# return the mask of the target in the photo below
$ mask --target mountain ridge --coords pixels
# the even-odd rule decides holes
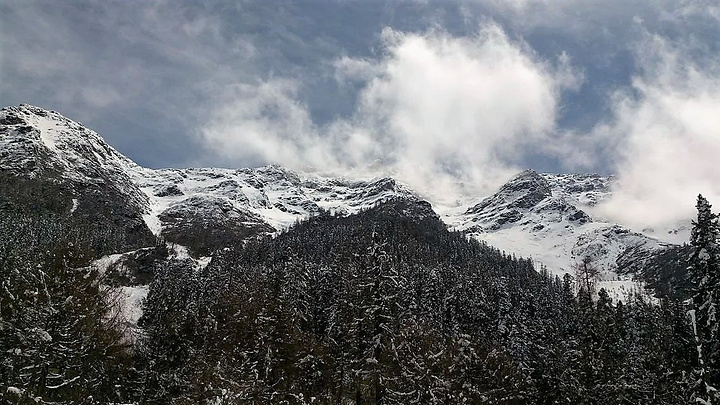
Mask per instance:
[[[332,177],[293,171],[278,165],[237,169],[211,168],[155,169],[143,168],[108,145],[99,134],[55,112],[28,105],[3,108],[0,114],[0,172],[17,177],[59,179],[69,182],[73,194],[83,187],[112,192],[130,219],[140,215],[147,230],[172,242],[188,246],[195,255],[204,256],[245,238],[283,231],[300,219],[326,211],[346,216],[390,199],[424,200],[419,193],[390,177],[362,180]],[[613,177],[593,174],[551,174],[525,170],[512,178],[495,193],[460,207],[434,207],[446,225],[503,250],[532,258],[557,274],[572,272],[573,264],[589,256],[602,272],[601,281],[607,283],[622,281],[617,261],[622,256],[624,263],[647,259],[674,245],[593,216],[592,208],[612,195]],[[64,204],[71,215],[88,200],[79,195]]]

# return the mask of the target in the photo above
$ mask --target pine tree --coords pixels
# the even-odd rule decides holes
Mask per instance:
[[[712,403],[720,403],[720,394],[715,386],[720,378],[718,367],[720,367],[720,333],[718,325],[718,305],[720,305],[720,247],[717,240],[720,235],[720,226],[718,222],[718,215],[711,212],[711,204],[700,194],[697,200],[697,220],[693,221],[693,226],[690,243],[693,249],[690,262],[690,270],[693,280],[692,306],[690,313],[697,346],[699,373],[695,400],[699,402]]]

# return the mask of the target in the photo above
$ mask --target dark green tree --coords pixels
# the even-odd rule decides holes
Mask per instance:
[[[720,380],[720,338],[718,305],[720,305],[720,247],[717,240],[720,235],[720,227],[717,214],[712,213],[710,203],[702,195],[698,195],[696,207],[697,211],[697,218],[693,223],[690,244],[693,250],[690,260],[690,270],[693,282],[692,307],[689,312],[696,341],[698,357],[698,379],[695,395],[696,400],[708,403],[720,403],[720,394],[718,384]]]

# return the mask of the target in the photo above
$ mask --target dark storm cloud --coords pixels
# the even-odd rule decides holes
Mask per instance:
[[[103,134],[108,141],[139,162],[150,166],[185,165],[201,158],[193,131],[212,104],[214,92],[228,82],[257,80],[266,70],[253,60],[258,56],[252,41],[242,33],[225,30],[222,19],[225,12],[241,12],[236,8],[161,1],[125,2],[26,2],[19,1],[3,4],[2,76],[2,99],[5,104],[32,103],[57,110],[69,116],[83,121]]]
[[[214,40],[212,22],[201,16],[194,18],[185,14],[183,10],[167,7],[163,2],[145,2],[133,4],[128,2],[12,2],[4,5],[2,74],[11,80],[4,80],[1,88],[5,105],[27,102],[58,110],[97,129],[122,151],[143,163],[157,165],[167,164],[168,154],[157,152],[185,153],[189,147],[177,149],[177,143],[187,143],[191,138],[182,130],[188,123],[183,117],[193,117],[192,102],[201,103],[203,99],[197,83],[207,79],[213,65],[221,66],[232,59],[211,46]]]

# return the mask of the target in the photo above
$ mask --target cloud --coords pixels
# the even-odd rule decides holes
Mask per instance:
[[[337,120],[319,128],[313,125],[304,105],[296,101],[297,87],[279,79],[263,82],[256,88],[240,86],[235,101],[221,101],[226,107],[216,113],[202,130],[202,136],[230,158],[246,159],[250,154],[260,161],[271,161],[293,166],[349,170],[393,175],[434,199],[459,195],[461,183],[474,192],[487,193],[517,170],[525,152],[546,142],[553,135],[561,91],[578,85],[578,77],[573,75],[566,57],[561,57],[557,63],[544,62],[522,43],[510,40],[501,28],[494,24],[486,24],[473,37],[455,37],[439,29],[421,34],[398,32],[388,28],[383,31],[384,53],[375,60],[342,58],[335,62],[337,81],[361,82],[356,111],[349,118]]]
[[[337,82],[342,85],[349,81],[354,81],[365,82],[382,73],[380,65],[370,60],[358,58],[353,58],[346,56],[344,56],[332,62],[335,72],[334,77]]]
[[[637,49],[637,61],[642,70],[635,78],[631,89],[616,92],[614,96],[612,121],[596,129],[596,136],[618,145],[617,169],[619,185],[611,201],[599,207],[600,213],[624,223],[640,227],[668,224],[693,217],[695,197],[700,192],[712,201],[720,201],[720,166],[717,162],[720,155],[720,84],[720,59],[706,48],[690,41],[671,41],[657,34],[648,34],[645,41]]]
[[[398,177],[424,190],[435,190],[444,193],[456,182],[463,181],[481,193],[493,188],[519,165],[522,152],[550,133],[554,128],[561,82],[553,74],[552,68],[537,59],[520,43],[512,42],[497,25],[487,24],[476,36],[456,38],[442,32],[432,32],[424,35],[400,33],[386,29],[384,36],[389,49],[386,59],[380,62],[382,73],[370,80],[362,92],[360,109],[355,119],[376,137],[376,141],[386,146],[382,151],[392,151],[379,157],[389,162]]]
[[[582,32],[586,34],[599,29],[598,35],[588,37],[595,40],[604,35],[614,35],[609,31],[611,27],[621,27],[634,20],[657,24],[657,23],[682,25],[690,19],[720,20],[720,7],[715,0],[658,0],[650,2],[643,0],[507,0],[505,1],[481,1],[468,3],[486,7],[499,17],[507,18],[508,25],[526,30],[541,27],[560,29],[566,31]]]
[[[288,79],[272,79],[256,84],[248,84],[238,83],[225,89],[224,94],[218,97],[218,108],[210,114],[210,118],[200,130],[200,134],[211,148],[222,158],[232,161],[254,162],[260,164],[275,162],[292,167],[301,168],[311,165],[324,167],[334,165],[327,155],[326,143],[322,140],[313,124],[306,106],[297,101],[298,83]]]
[[[29,102],[57,110],[98,130],[113,145],[140,163],[151,167],[196,165],[251,166],[275,162],[295,168],[365,175],[393,175],[431,196],[486,195],[515,171],[529,167],[539,170],[619,172],[623,186],[614,204],[604,207],[606,214],[645,222],[691,215],[695,193],[704,192],[713,201],[715,170],[707,163],[715,147],[717,70],[719,6],[715,0],[588,0],[567,0],[347,2],[259,2],[150,0],[138,3],[85,0],[81,2],[0,2],[0,98],[9,104]]]

